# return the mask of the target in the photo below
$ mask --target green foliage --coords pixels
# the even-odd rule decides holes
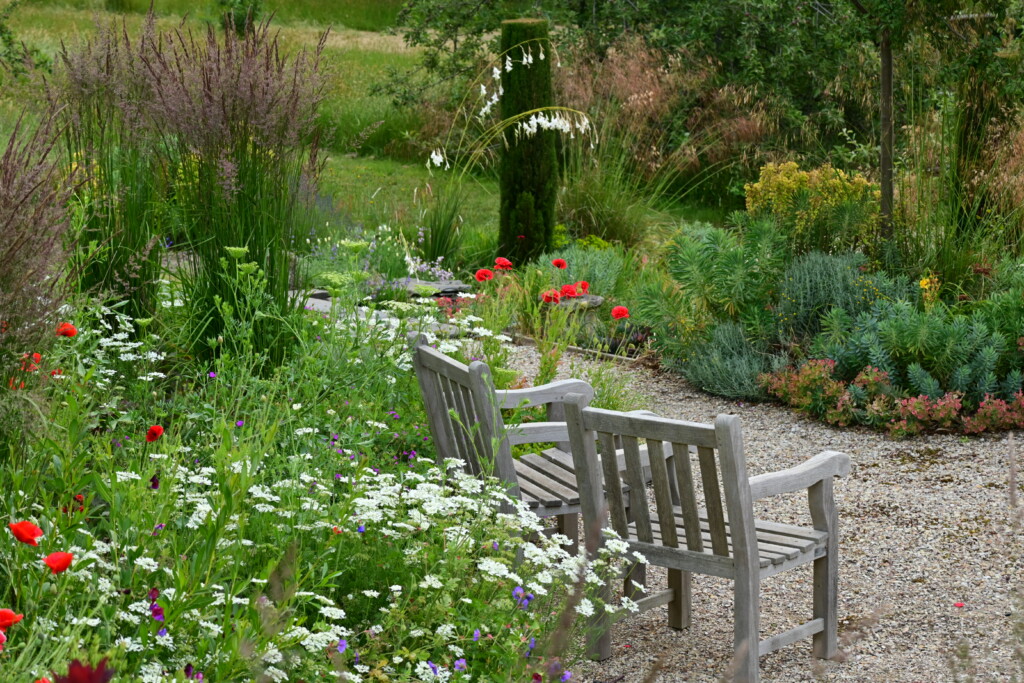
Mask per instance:
[[[626,141],[619,139],[610,128],[602,126],[598,144],[592,146],[581,141],[567,146],[563,175],[563,183],[557,199],[558,219],[578,238],[596,238],[629,246],[637,245],[647,237],[648,230],[661,216],[659,209],[668,203],[673,175],[667,170],[649,179],[639,170]]]
[[[27,65],[48,70],[50,66],[50,59],[44,55],[36,48],[27,46],[19,40],[10,26],[9,22],[14,10],[24,3],[24,0],[11,0],[0,11],[0,66],[11,71],[15,75],[25,74]]]
[[[724,319],[738,319],[745,314],[758,314],[768,299],[768,294],[783,269],[786,255],[785,238],[770,222],[756,221],[746,226],[743,231],[724,229],[705,224],[685,225],[672,244],[668,257],[668,271],[672,278],[693,302],[693,308],[701,315]]]
[[[983,315],[977,313],[967,316],[953,313],[941,305],[922,311],[908,301],[880,301],[853,318],[842,309],[834,308],[822,320],[823,332],[815,340],[810,352],[814,357],[834,359],[837,378],[850,379],[865,366],[873,366],[887,373],[894,386],[902,390],[926,394],[934,398],[947,391],[960,392],[968,404],[977,406],[988,394],[999,395],[1001,378],[1004,388],[1013,386],[1017,373],[1007,382],[1008,373],[1021,368],[1022,360],[1015,343],[1011,345],[1006,337],[988,325]]]
[[[433,192],[425,201],[426,205],[421,214],[422,236],[417,242],[417,249],[423,260],[429,263],[441,263],[448,265],[457,262],[460,245],[460,227],[462,223],[462,213],[464,194],[460,185],[455,180]]]
[[[760,345],[750,341],[745,334],[742,326],[738,322],[727,321],[713,327],[704,339],[690,345],[688,350],[689,354],[682,363],[682,372],[688,381],[700,389],[716,395],[738,399],[762,399],[767,396],[757,380],[782,360],[775,359]]]
[[[226,30],[232,31],[241,36],[261,21],[261,17],[263,0],[215,0],[219,16],[221,16]],[[115,0],[121,2],[125,0]]]
[[[522,125],[529,116],[554,104],[551,77],[551,59],[540,55],[553,55],[549,39],[547,22],[539,20],[510,20],[502,23],[501,56],[511,65],[512,56],[522,57],[522,64],[501,70],[501,84],[505,92],[500,101],[502,118],[513,123],[513,130],[505,132],[505,144],[500,161],[500,207],[499,252],[516,263],[525,263],[548,250],[552,242],[557,188],[556,131],[541,128],[531,131]]]
[[[867,273],[867,259],[861,253],[849,252],[835,255],[814,251],[796,257],[787,267],[779,282],[777,300],[774,311],[781,341],[808,341],[820,331],[822,315],[837,306],[853,316],[870,308],[876,300],[904,298],[909,294],[910,284],[904,280],[894,280],[883,272]]]
[[[835,250],[848,249],[864,244],[871,245],[875,242],[875,233],[878,223],[878,190],[861,175],[849,175],[828,165],[809,171],[801,171],[795,161],[781,164],[770,163],[761,168],[759,181],[745,185],[747,209],[755,216],[771,216],[789,237],[793,250],[798,253],[814,250],[830,252]]]
[[[128,299],[127,313],[134,317],[151,317],[156,305],[157,281],[161,271],[161,253],[170,234],[167,219],[167,165],[159,153],[157,141],[141,132],[146,122],[142,112],[153,97],[153,86],[140,59],[142,48],[134,54],[116,28],[103,29],[98,38],[75,51],[65,48],[60,56],[52,97],[65,127],[66,151],[73,169],[85,179],[75,197],[74,271],[78,273],[80,290],[94,292],[113,300]]]

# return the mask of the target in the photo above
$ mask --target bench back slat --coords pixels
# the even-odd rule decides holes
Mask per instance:
[[[494,404],[495,395],[486,363],[476,362],[467,366],[423,344],[419,344],[414,348],[413,363],[423,395],[428,420],[441,467],[445,457],[455,457],[465,462],[464,470],[472,475],[493,474],[510,484],[510,496],[519,496],[518,484],[500,412]],[[499,441],[495,442],[495,435],[503,435]]]
[[[713,555],[728,558],[747,557],[752,546],[756,552],[751,503],[739,429],[739,420],[733,416],[719,416],[714,426],[590,408],[568,410],[570,434],[582,443],[599,443],[604,489],[613,527],[622,537],[624,529],[633,528],[636,540],[676,548],[680,546],[676,510],[681,510],[687,551],[705,552],[698,508],[706,509],[707,531]],[[618,467],[614,443],[621,442],[625,465],[624,477],[630,491],[624,495],[618,485]],[[644,481],[644,465],[649,463],[654,501],[649,501]],[[660,533],[654,534],[649,506],[652,502]],[[648,463],[641,456],[640,439],[646,442]],[[578,462],[576,468],[597,468],[597,463]],[[696,462],[690,456],[690,445],[696,445]],[[626,509],[632,514],[632,523],[627,527]]]

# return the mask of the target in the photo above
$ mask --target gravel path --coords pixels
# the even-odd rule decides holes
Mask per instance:
[[[1007,434],[966,438],[955,435],[933,435],[898,441],[862,428],[838,429],[809,420],[778,406],[734,402],[698,392],[676,375],[636,366],[622,366],[642,406],[663,416],[710,423],[718,413],[735,413],[742,418],[749,475],[789,468],[824,449],[848,452],[853,462],[851,475],[835,482],[840,521],[839,619],[845,661],[825,662],[811,658],[809,638],[760,658],[763,681],[906,681],[923,682],[958,680],[950,660],[963,642],[970,644],[971,667],[978,681],[1009,681],[1014,674],[1024,680],[1024,650],[1014,657],[1014,648],[1024,648],[1024,604],[1013,602],[1024,578],[1024,532],[1011,524],[1008,482],[1013,445]],[[693,575],[693,626],[680,632],[668,628],[666,607],[628,618],[613,629],[613,656],[603,663],[586,663],[576,671],[586,682],[717,681],[726,676],[732,651],[732,583],[721,578]],[[762,638],[792,627],[811,617],[810,565],[762,581]],[[809,524],[805,496],[797,494],[759,502],[755,515],[772,521]],[[533,348],[516,347],[512,366],[533,377],[538,359]],[[653,588],[664,588],[665,572],[655,567],[647,571]],[[1024,473],[1018,476],[1019,499],[1024,503]]]

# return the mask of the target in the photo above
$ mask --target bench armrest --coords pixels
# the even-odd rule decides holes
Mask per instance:
[[[749,484],[752,501],[772,496],[806,489],[823,480],[836,476],[846,476],[850,470],[850,459],[847,454],[833,451],[823,451],[799,465],[782,471],[763,474],[749,479]]]
[[[578,379],[567,379],[535,387],[521,389],[503,390],[496,391],[499,409],[514,409],[520,407],[531,407],[553,403],[563,403],[567,394],[574,393],[583,395],[588,403],[594,398],[594,390],[589,383]]]
[[[565,422],[533,422],[509,425],[506,428],[506,436],[511,445],[553,442],[565,442],[569,440],[568,427]]]

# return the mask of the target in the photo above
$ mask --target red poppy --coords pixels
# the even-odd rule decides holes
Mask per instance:
[[[3,646],[6,641],[6,637],[4,633],[0,630],[0,652],[4,651],[3,650]]]
[[[564,297],[572,298],[577,297],[579,293],[576,289],[575,285],[571,284],[566,284],[561,287],[560,294]]]
[[[587,293],[589,289],[589,283],[586,281],[579,281],[575,283],[575,285],[578,291],[583,294]]]
[[[32,372],[38,369],[38,364],[41,360],[41,354],[37,353],[30,354],[24,354],[22,358],[21,370],[28,372]]]
[[[74,660],[69,667],[67,676],[56,676],[55,683],[107,683],[114,675],[114,670],[107,668],[107,658],[103,658],[94,668],[92,665],[84,664],[78,660]]]
[[[42,679],[38,679],[33,683],[51,683],[49,679],[47,678],[40,678]]]
[[[11,609],[3,608],[5,609],[0,609],[0,632],[4,632],[8,628],[19,622],[23,619],[23,614],[17,614]]]
[[[625,306],[616,306],[611,309],[611,314],[612,318],[617,320],[630,317],[629,310]]]
[[[51,569],[53,574],[61,573],[67,570],[70,566],[74,558],[73,553],[61,552],[55,552],[44,558],[44,563]]]
[[[63,372],[61,368],[57,368],[53,370],[51,370],[50,375],[52,377],[63,375]]]
[[[72,337],[76,336],[78,331],[72,323],[63,322],[56,328],[56,336]]]
[[[12,533],[17,540],[28,545],[38,546],[37,538],[45,535],[42,529],[28,521],[15,522],[8,525]]]
[[[557,303],[560,301],[561,295],[559,291],[554,289],[543,292],[541,296],[543,302],[548,303]]]
[[[494,275],[493,271],[486,269],[480,269],[475,273],[475,277],[477,281],[482,282],[487,281],[493,279]]]
[[[506,258],[502,257],[497,257],[495,260],[495,268],[499,270],[512,270],[513,266],[512,262]]]
[[[551,261],[553,266],[559,269],[567,269],[567,263],[564,259],[558,258]]]
[[[164,432],[164,428],[159,425],[152,425],[148,430],[146,434],[146,442],[154,442],[162,436]]]

